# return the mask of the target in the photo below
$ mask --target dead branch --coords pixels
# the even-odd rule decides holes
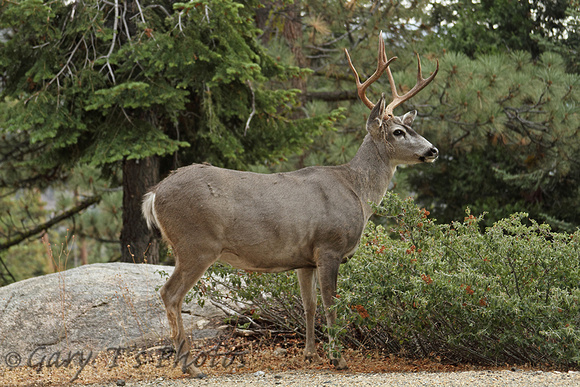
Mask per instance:
[[[25,232],[23,232],[5,242],[0,243],[0,251],[5,250],[33,236],[38,234],[51,227],[73,216],[94,204],[98,203],[101,199],[101,195],[97,195],[88,198],[80,204],[66,211],[59,215],[54,217],[48,221],[37,226]]]

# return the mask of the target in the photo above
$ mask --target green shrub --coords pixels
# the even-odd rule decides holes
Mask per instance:
[[[376,207],[377,214],[387,219],[387,227],[369,222],[357,253],[348,263],[341,265],[336,306],[340,321],[331,331],[337,332],[344,346],[355,346],[418,357],[439,356],[451,361],[491,364],[516,363],[542,364],[547,363],[563,366],[577,366],[580,359],[580,271],[580,230],[573,234],[553,233],[547,225],[539,225],[521,212],[499,221],[485,231],[479,230],[483,216],[475,217],[467,209],[464,221],[438,225],[425,209],[420,209],[411,198],[402,201],[396,194],[387,193],[381,206]],[[304,336],[304,317],[295,273],[268,274],[248,273],[215,264],[190,296],[208,295],[219,303],[235,302],[247,306],[248,315],[237,323],[247,326],[266,321],[285,331],[295,331]],[[323,340],[321,305],[320,301],[317,334]]]
[[[428,217],[429,212],[418,208],[411,199],[402,200],[389,192],[376,213],[395,222],[391,229],[369,223],[357,255],[341,269],[337,307],[352,337],[368,346],[420,356],[443,356],[450,360],[486,363],[548,363],[562,365],[577,365],[580,359],[579,302],[580,231],[570,235],[551,232],[548,225],[539,225],[522,212],[499,221],[483,232],[478,228],[483,216],[476,217],[467,212],[464,221],[439,225]]]

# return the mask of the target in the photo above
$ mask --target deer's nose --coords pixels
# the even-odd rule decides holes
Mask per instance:
[[[438,149],[435,147],[431,147],[433,148],[430,148],[428,152],[427,151],[428,156],[437,157],[439,153]]]

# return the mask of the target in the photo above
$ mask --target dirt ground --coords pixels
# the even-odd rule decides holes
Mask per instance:
[[[478,371],[486,370],[539,371],[541,368],[534,368],[523,365],[505,365],[497,367],[484,367],[467,364],[447,364],[439,358],[419,359],[412,359],[375,352],[347,350],[344,354],[350,367],[345,371],[336,371],[326,359],[323,364],[310,364],[303,362],[301,340],[287,339],[282,342],[274,342],[270,340],[246,338],[229,338],[222,341],[212,340],[194,343],[193,353],[197,355],[197,363],[202,371],[210,377],[262,373],[272,375],[296,371],[313,372],[329,372],[349,375],[383,373],[398,373]],[[33,366],[6,367],[4,358],[0,370],[0,386],[45,386],[101,384],[113,383],[123,385],[138,381],[167,380],[178,380],[188,378],[175,363],[174,355],[168,342],[160,342],[143,347],[120,351],[112,350],[103,352],[90,359],[88,354],[71,359],[70,354],[61,354],[35,358],[29,363]],[[551,371],[548,366],[542,371]],[[322,347],[318,350],[322,356]]]

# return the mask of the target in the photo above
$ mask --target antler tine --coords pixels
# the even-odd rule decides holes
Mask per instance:
[[[385,50],[385,46],[381,31],[379,35],[379,44],[378,53],[377,68],[372,76],[367,79],[364,83],[360,83],[360,78],[352,62],[347,49],[344,49],[350,68],[354,74],[359,98],[362,100],[365,105],[371,109],[375,106],[366,96],[366,89],[373,83],[380,78],[384,71],[387,69],[391,62],[397,59],[397,56],[387,60]]]
[[[418,63],[417,82],[415,86],[408,92],[401,96],[397,93],[396,86],[390,68],[387,68],[387,74],[391,88],[393,101],[385,108],[384,118],[393,117],[393,110],[404,102],[410,99],[429,84],[433,80],[437,73],[439,69],[439,61],[437,60],[437,66],[434,72],[426,79],[422,78],[422,70],[421,61],[418,53],[416,53]]]

